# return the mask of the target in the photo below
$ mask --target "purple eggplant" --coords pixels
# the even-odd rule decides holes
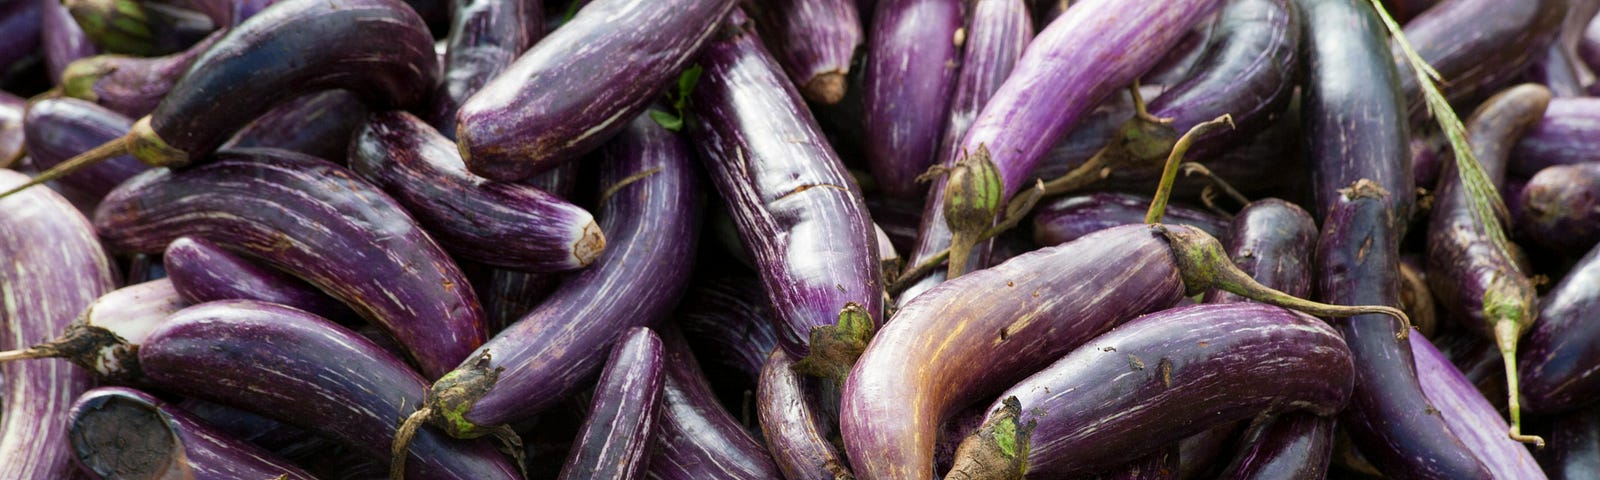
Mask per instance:
[[[1525,408],[1531,412],[1548,415],[1571,412],[1593,404],[1600,396],[1600,376],[1594,375],[1600,366],[1600,322],[1593,321],[1595,312],[1600,310],[1600,245],[1596,245],[1541,299],[1538,319],[1525,342],[1521,358],[1524,364],[1520,376]]]
[[[1517,230],[1537,244],[1563,254],[1578,255],[1600,242],[1600,162],[1568,165],[1557,165],[1542,170],[1531,178],[1521,192],[1520,210],[1517,220]]]
[[[1469,380],[1422,335],[1413,335],[1408,339],[1413,353],[1419,379],[1425,394],[1449,427],[1477,456],[1495,477],[1534,480],[1542,480],[1546,477],[1527,448],[1504,433],[1511,430],[1501,413],[1485,399],[1473,383]]]
[[[856,48],[863,43],[862,23],[854,0],[782,0],[778,1],[744,1],[741,6],[757,23],[757,29],[793,82],[807,100],[825,105],[833,105],[843,99],[847,88],[847,79]]]
[[[259,448],[231,437],[181,409],[146,393],[126,388],[107,387],[88,391],[74,402],[68,434],[79,465],[92,478],[158,479],[163,478],[190,478],[198,480],[214,480],[256,478],[311,480],[315,477],[285,460]]]
[[[1045,246],[1062,244],[1094,232],[1117,226],[1144,223],[1147,208],[1151,201],[1150,197],[1134,194],[1103,192],[1056,199],[1037,207],[1033,221],[1034,233],[1033,239],[1038,245]],[[1166,223],[1193,226],[1227,243],[1228,221],[1204,210],[1171,204],[1166,210]]]
[[[18,161],[26,153],[25,142],[25,113],[29,107],[24,100],[9,93],[0,91],[0,164],[8,167]],[[19,5],[32,4],[29,2],[12,2]]]
[[[275,148],[296,151],[344,165],[352,134],[368,116],[368,109],[356,96],[345,90],[330,90],[303,95],[275,107],[238,131],[222,148],[245,148],[254,147]]]
[[[49,168],[106,142],[118,138],[128,132],[134,122],[121,114],[87,101],[70,98],[53,98],[35,101],[28,109],[21,129],[25,133],[28,153],[38,168]],[[149,168],[128,155],[122,155],[101,163],[84,168],[59,180],[62,184],[79,190],[95,198],[101,198],[121,183]]]
[[[1590,408],[1555,418],[1551,422],[1552,432],[1549,436],[1549,447],[1540,452],[1540,463],[1549,478],[1555,480],[1582,480],[1600,477],[1600,411]]]
[[[480,288],[480,294],[488,319],[491,334],[495,334],[509,326],[539,305],[557,287],[559,275],[540,274],[485,267],[487,274],[487,283],[477,286],[481,281],[475,281],[475,288]],[[556,169],[523,182],[528,185],[563,198],[572,198],[578,182],[578,164],[569,163]]]
[[[1278,416],[1251,428],[1242,441],[1244,448],[1224,470],[1218,478],[1232,480],[1254,479],[1269,480],[1314,480],[1324,478],[1331,458],[1333,443],[1333,418],[1317,416],[1302,411]]]
[[[460,106],[456,138],[468,169],[479,176],[500,181],[518,180],[538,174],[591,151],[622,130],[687,66],[736,4],[736,0],[595,0],[582,7],[571,20],[545,37]]]
[[[1155,452],[1121,466],[1114,468],[1103,474],[1095,476],[1095,480],[1175,480],[1179,472],[1179,454],[1177,444],[1172,444]]]
[[[106,0],[62,0],[63,4],[90,40],[104,52],[145,57],[160,56],[180,51],[213,31],[213,27],[206,15],[153,2]]]
[[[876,238],[859,189],[821,133],[801,97],[737,12],[724,25],[725,30],[699,57],[705,75],[691,95],[693,110],[688,129],[718,192],[727,205],[745,247],[754,259],[773,309],[780,344],[806,373],[842,379],[883,318],[882,282]]]
[[[1567,52],[1559,42],[1555,42],[1545,49],[1544,53],[1533,61],[1523,77],[1529,82],[1543,85],[1550,89],[1555,97],[1581,97],[1586,95],[1576,61]]]
[[[1600,162],[1600,99],[1585,97],[1552,99],[1539,123],[1527,130],[1512,151],[1509,169],[1515,175],[1532,176],[1548,166],[1581,163]]]
[[[597,385],[589,414],[561,472],[561,479],[592,479],[597,478],[630,479],[642,478],[652,448],[664,380],[663,349],[660,339],[649,328],[635,327],[623,333],[616,342]]]
[[[1442,77],[1441,92],[1453,102],[1485,97],[1499,90],[1519,75],[1557,39],[1567,4],[1566,0],[1443,0],[1409,21],[1404,27],[1404,34],[1416,51]],[[1415,75],[1405,74],[1400,81],[1413,118],[1421,118],[1427,111]],[[1405,65],[1405,56],[1397,44],[1393,49],[1393,62]]]
[[[1188,78],[1201,57],[1207,53],[1206,45],[1210,43],[1216,21],[1202,21],[1195,24],[1178,43],[1163,56],[1162,60],[1150,69],[1140,80],[1141,85],[1161,85],[1170,86],[1178,84]],[[1048,24],[1040,24],[1040,28]]]
[[[139,118],[151,113],[190,67],[227,32],[218,31],[183,51],[159,57],[138,57],[118,55],[99,55],[74,61],[62,73],[62,93],[67,96],[91,101],[131,118]]]
[[[463,361],[487,337],[481,307],[468,282],[455,263],[394,200],[337,165],[298,153],[268,149],[243,149],[216,154],[212,163],[180,172],[158,169],[133,178],[108,195],[96,213],[96,228],[113,250],[151,253],[163,251],[174,238],[187,235],[200,237],[299,277],[345,303],[364,318],[384,327],[413,356],[424,375],[435,379]]]
[[[1235,423],[1209,429],[1201,433],[1189,436],[1179,442],[1179,470],[1176,478],[1183,480],[1215,477],[1221,473],[1221,469],[1227,466],[1224,462],[1228,461],[1227,455],[1233,453],[1238,449],[1241,438],[1245,433],[1243,427],[1248,427],[1248,424]]]
[[[756,401],[756,409],[760,419],[761,428],[774,460],[787,480],[833,480],[852,478],[844,458],[828,440],[837,430],[821,404],[825,401],[816,392],[836,392],[836,388],[824,388],[823,383],[831,380],[804,377],[794,370],[795,362],[781,349],[774,349],[770,353],[761,372]]]
[[[182,236],[171,241],[164,251],[162,260],[175,290],[187,303],[196,304],[219,300],[254,300],[294,307],[330,319],[344,319],[353,317],[353,313],[341,303],[302,281],[286,273],[261,266],[239,257],[200,237]]]
[[[0,353],[0,357],[9,360],[40,358],[63,358],[90,372],[104,384],[135,385],[143,383],[143,375],[136,358],[139,346],[147,335],[187,303],[178,294],[171,280],[157,280],[128,286],[104,294],[88,305],[58,336],[18,350]]]
[[[239,408],[310,430],[373,458],[389,461],[389,446],[397,433],[395,419],[422,402],[427,383],[400,360],[357,334],[306,312],[263,302],[236,300],[195,305],[172,316],[146,338],[137,355],[150,383],[162,389]],[[515,468],[485,440],[466,442],[455,440],[426,427],[417,431],[410,445],[407,463],[413,478],[518,478]]]
[[[1592,70],[1600,69],[1600,23],[1591,19],[1583,29],[1576,50],[1583,63]]]
[[[30,57],[34,55],[40,43],[41,17],[41,2],[33,0],[13,0],[0,5],[0,32],[4,32],[0,39],[0,73],[5,73],[14,69],[25,62]]]
[[[5,299],[0,310],[0,349],[12,349],[41,343],[64,330],[91,302],[113,288],[116,275],[89,222],[66,200],[49,189],[37,189],[0,201],[0,209],[9,213],[0,216],[0,258],[5,258],[8,268],[0,269],[0,287]],[[70,400],[91,386],[88,373],[67,365],[64,359],[0,364],[0,378],[4,379],[0,392],[0,479],[66,479],[72,471],[70,451],[65,428]],[[0,170],[0,188],[22,185],[29,177],[9,170]]]
[[[917,180],[933,163],[955,83],[965,32],[963,28],[963,2],[959,0],[884,0],[877,3],[868,35],[864,83],[866,157],[874,179],[885,195],[900,198],[914,198],[921,195],[924,187]]]
[[[14,1],[38,1],[41,7],[40,14],[40,41],[44,54],[46,66],[52,83],[59,85],[63,70],[71,63],[81,58],[97,55],[98,50],[59,0],[11,0]]]
[[[450,3],[453,13],[443,66],[443,81],[434,95],[427,119],[440,133],[454,141],[457,129],[457,112],[463,103],[508,66],[544,34],[544,6],[540,0],[455,0]]]
[[[1297,297],[1307,297],[1311,294],[1312,263],[1317,235],[1317,229],[1309,214],[1294,204],[1278,199],[1265,199],[1250,203],[1233,218],[1226,235],[1218,236],[1227,239],[1228,252],[1235,265],[1262,284]],[[1237,295],[1219,290],[1211,290],[1203,300],[1204,303],[1229,303],[1247,300]]]
[[[467,171],[454,144],[420,119],[400,110],[375,114],[356,133],[350,145],[350,168],[363,178],[386,191],[418,218],[451,254],[484,264],[523,271],[550,273],[579,269],[590,265],[603,251],[607,241],[590,213],[555,196],[523,184],[489,181]]]
[[[668,327],[660,332],[665,351],[665,378],[660,419],[657,424],[656,447],[649,461],[648,478],[660,480],[692,480],[715,479],[738,480],[765,480],[782,478],[783,474],[774,464],[765,446],[747,432],[734,417],[718,404],[707,379],[700,371],[686,342],[676,328]]]
[[[224,434],[260,447],[296,462],[304,463],[304,460],[316,458],[321,455],[346,454],[344,447],[310,433],[300,428],[242,410],[195,398],[185,398],[175,403],[176,407],[194,416]]]
[[[712,278],[698,283],[687,292],[675,315],[677,325],[682,329],[702,366],[710,367],[730,374],[715,376],[721,384],[733,380],[753,390],[768,360],[768,355],[777,343],[777,337],[771,317],[772,309],[760,287],[759,280],[752,275],[737,274]]]
[[[1354,370],[1349,350],[1336,331],[1320,320],[1278,307],[1246,303],[1201,305],[1173,309],[1135,319],[1095,339],[1001,394],[1002,402],[991,405],[984,428],[964,441],[949,478],[1017,478],[1022,473],[1041,479],[1102,471],[1138,458],[1212,426],[1247,419],[1262,412],[1304,411],[1324,416],[1340,412],[1351,394]]]

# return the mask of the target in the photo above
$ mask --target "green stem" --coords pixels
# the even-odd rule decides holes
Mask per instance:
[[[0,352],[0,363],[4,363],[19,360],[44,358],[48,358],[56,356],[56,349],[34,347],[25,349],[15,350]]]
[[[947,269],[946,279],[953,279],[958,277],[965,273],[966,265],[972,249],[980,240],[973,238],[969,238],[964,232],[952,232],[951,245],[947,250],[951,259],[960,259],[948,262]]]
[[[1517,363],[1516,354],[1518,337],[1521,329],[1517,321],[1509,320],[1496,321],[1494,328],[1495,339],[1503,358],[1506,376],[1508,396],[1508,406],[1510,421],[1509,437],[1519,442],[1533,444],[1538,448],[1543,448],[1546,440],[1536,435],[1525,435],[1521,433],[1520,397],[1519,392]]]
[[[1250,199],[1233,187],[1226,181],[1218,176],[1208,168],[1197,162],[1184,162],[1180,165],[1186,176],[1198,174],[1209,180],[1212,185],[1242,206],[1250,204]]]
[[[110,141],[59,164],[37,175],[24,184],[10,189],[0,194],[0,200],[21,191],[63,177],[83,168],[117,156],[128,153],[128,144],[125,140],[129,137],[122,137]]]
[[[1152,123],[1165,125],[1172,123],[1173,119],[1169,118],[1156,117],[1148,112],[1147,105],[1142,96],[1140,89],[1140,81],[1136,78],[1128,89],[1130,93],[1134,109],[1135,118],[1143,120]]]
[[[1230,114],[1225,114],[1215,119],[1198,124],[1193,127],[1181,137],[1177,141],[1167,159],[1158,187],[1148,211],[1145,222],[1149,224],[1155,224],[1160,222],[1163,216],[1176,180],[1177,171],[1183,156],[1197,138],[1213,129],[1225,124],[1230,128],[1234,128],[1234,124]]]

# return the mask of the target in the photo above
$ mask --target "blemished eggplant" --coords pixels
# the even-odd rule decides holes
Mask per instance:
[[[662,343],[655,333],[645,327],[634,327],[621,334],[613,346],[605,367],[595,388],[593,403],[561,473],[561,479],[584,479],[605,478],[626,479],[641,478],[652,449],[664,381],[664,356]]]
[[[1019,478],[1023,473],[1038,478],[1061,478],[1113,468],[1213,426],[1250,418],[1262,412],[1306,411],[1323,417],[1340,412],[1351,394],[1354,372],[1350,352],[1336,330],[1316,318],[1278,307],[1248,303],[1184,306],[1135,319],[1093,340],[1001,394],[1002,401],[991,405],[983,429],[964,441],[949,478]]]
[[[836,104],[844,98],[848,83],[847,79],[856,48],[863,43],[862,23],[855,0],[783,0],[779,1],[743,1],[740,6],[756,21],[765,43],[787,72],[793,83],[807,100],[825,105]]]
[[[348,307],[301,280],[283,272],[261,266],[233,254],[211,242],[200,237],[182,236],[171,241],[163,252],[162,260],[174,289],[189,305],[219,300],[254,300],[294,307],[328,319],[341,320],[354,316]]]
[[[197,59],[223,36],[224,32],[216,32],[183,51],[160,57],[138,57],[118,55],[99,55],[78,60],[67,66],[62,75],[62,93],[67,96],[91,101],[132,118],[138,118],[150,114]]]
[[[74,401],[68,435],[82,471],[94,478],[140,479],[189,478],[199,480],[242,479],[246,478],[311,480],[315,477],[284,459],[219,431],[185,411],[144,392],[120,387],[103,387],[86,392]]]
[[[964,40],[963,2],[959,0],[883,0],[878,2],[868,31],[866,60],[863,81],[866,158],[874,179],[884,194],[899,198],[915,198],[922,194],[924,186],[917,180],[934,162],[955,81]]]
[[[347,304],[362,317],[381,326],[402,345],[429,379],[446,373],[463,361],[487,337],[481,305],[457,265],[394,200],[342,167],[298,153],[271,149],[243,149],[217,153],[211,163],[179,172],[159,168],[129,180],[107,196],[95,214],[95,226],[109,246],[117,251],[153,253],[163,251],[174,238],[187,235],[200,237],[294,275]]]
[[[276,106],[240,129],[221,149],[260,147],[296,151],[345,165],[351,136],[368,116],[368,107],[347,90],[329,90],[304,95]]]
[[[1523,364],[1520,374],[1525,409],[1538,414],[1551,415],[1571,412],[1592,404],[1600,397],[1600,377],[1593,373],[1600,368],[1600,338],[1600,322],[1593,321],[1595,311],[1600,311],[1600,244],[1588,252],[1541,300],[1538,319],[1524,344],[1521,357]]]
[[[1578,255],[1600,242],[1600,194],[1600,163],[1549,166],[1532,177],[1521,191],[1520,213],[1516,221],[1517,231],[1539,245],[1567,255]]]
[[[0,308],[0,348],[13,349],[45,342],[65,329],[91,302],[113,288],[117,275],[87,220],[65,199],[49,189],[36,189],[0,201],[0,208],[9,213],[0,216],[0,258],[4,258],[8,268],[0,269],[0,290],[5,296]],[[0,365],[0,378],[4,379],[0,392],[0,478],[30,479],[69,478],[73,467],[65,429],[70,399],[92,386],[89,374],[58,359],[38,361],[10,362]],[[0,187],[16,186],[28,181],[28,176],[8,170],[0,170]]]
[[[40,358],[63,358],[90,372],[104,384],[136,385],[142,382],[143,376],[136,357],[138,348],[144,338],[168,317],[187,304],[178,294],[171,280],[157,280],[128,286],[105,293],[91,303],[55,337],[0,354],[5,361]]]
[[[823,383],[831,380],[806,377],[794,370],[794,361],[781,349],[774,349],[770,353],[762,370],[756,396],[756,407],[763,435],[777,465],[782,470],[784,478],[791,480],[834,480],[851,477],[846,461],[828,439],[837,432],[822,406],[817,392],[837,392],[836,388],[823,388]]]
[[[69,98],[50,98],[36,101],[29,107],[20,127],[25,134],[28,154],[38,168],[49,168],[105,142],[123,136],[131,127],[133,122],[121,114],[87,101]],[[149,168],[127,154],[85,168],[61,178],[59,182],[97,198],[102,197],[124,181]]]
[[[735,13],[723,25],[724,30],[705,48],[698,60],[705,72],[690,97],[693,112],[687,126],[709,175],[727,206],[747,251],[752,255],[773,309],[780,345],[810,374],[841,379],[883,319],[882,282],[877,242],[860,190],[820,131],[800,95],[751,30],[742,13]]]
[[[1037,206],[1033,221],[1035,243],[1042,246],[1058,245],[1074,240],[1090,233],[1117,226],[1143,223],[1151,198],[1143,195],[1123,193],[1102,192],[1061,198]],[[1204,210],[1171,204],[1166,210],[1166,222],[1194,227],[1204,231],[1224,242],[1228,242],[1229,221]]]
[[[1535,0],[1508,2],[1493,0],[1443,0],[1405,24],[1404,34],[1421,58],[1438,72],[1442,93],[1453,102],[1485,97],[1504,87],[1519,75],[1555,41],[1567,9],[1565,0]],[[1422,118],[1427,109],[1414,74],[1402,75],[1401,84],[1413,118]],[[1397,44],[1393,49],[1392,62],[1405,66],[1405,56]],[[1488,16],[1492,14],[1493,22],[1480,22]]]
[[[649,461],[648,478],[659,480],[699,480],[703,479],[760,480],[783,478],[783,474],[774,464],[765,446],[740,425],[738,421],[718,403],[707,380],[694,360],[687,343],[675,327],[668,326],[660,332],[666,355],[665,374],[661,416],[657,423],[656,447]]]
[[[1573,98],[1557,98],[1550,101],[1543,117],[1535,126],[1527,130],[1517,143],[1511,155],[1510,172],[1516,175],[1529,177],[1550,166],[1600,161],[1600,113],[1600,99],[1585,97]]]
[[[1295,204],[1274,198],[1269,198],[1253,202],[1237,213],[1229,225],[1226,235],[1219,235],[1219,239],[1225,237],[1229,255],[1235,265],[1262,284],[1303,299],[1311,294],[1312,264],[1318,229],[1309,214]],[[1202,303],[1225,303],[1245,301],[1243,297],[1220,290],[1212,290],[1202,299]]]
[[[426,118],[439,132],[454,141],[456,133],[456,115],[460,105],[509,65],[544,34],[544,5],[540,0],[460,0],[450,2],[453,13],[443,66],[443,76]]]
[[[1259,425],[1253,426],[1241,441],[1243,447],[1218,478],[1232,480],[1254,479],[1269,480],[1314,480],[1324,478],[1332,456],[1334,419],[1301,412],[1296,412],[1275,417]]]
[[[480,176],[499,181],[519,180],[545,171],[595,149],[622,130],[648,107],[653,99],[690,64],[737,2],[733,0],[595,0],[583,6],[571,20],[544,38],[462,104],[458,112],[456,140],[469,171]]]
[[[422,120],[404,111],[389,111],[372,115],[351,140],[349,156],[351,170],[397,199],[453,255],[488,265],[523,271],[547,273],[574,270],[589,266],[605,249],[605,238],[590,212],[550,194],[524,184],[488,181],[467,171],[454,144]]]
[[[1550,422],[1552,432],[1548,435],[1549,445],[1545,450],[1538,452],[1539,462],[1550,480],[1581,480],[1595,478],[1600,475],[1600,410],[1590,408],[1554,418]]]
[[[257,301],[237,300],[213,302],[189,307],[172,316],[146,338],[138,351],[139,361],[152,385],[164,390],[239,408],[307,429],[379,460],[390,461],[389,446],[396,434],[396,420],[423,401],[426,381],[398,358],[351,331],[304,311]],[[413,478],[518,479],[516,469],[485,440],[461,441],[449,438],[441,432],[426,428],[418,430],[410,445],[407,464]]]
[[[59,84],[62,72],[69,64],[81,58],[92,56],[99,52],[60,0],[27,0],[40,3],[40,46],[44,53],[47,72],[53,84]]]
[[[1413,335],[1408,339],[1424,393],[1449,427],[1476,455],[1495,478],[1542,480],[1546,477],[1527,447],[1504,433],[1511,430],[1501,413],[1483,396],[1472,382],[1467,378],[1422,335]]]
[[[30,0],[23,1],[10,1],[0,6],[0,32],[4,32],[0,40],[0,73],[4,73],[12,70],[35,54],[40,42],[41,18],[41,2]]]

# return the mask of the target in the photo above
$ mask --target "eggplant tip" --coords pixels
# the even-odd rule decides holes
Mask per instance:
[[[579,267],[589,266],[604,251],[606,244],[606,239],[597,223],[591,219],[582,229],[577,240],[573,245],[572,250],[573,257]]]
[[[825,105],[834,105],[841,101],[845,95],[847,88],[846,75],[840,71],[831,71],[816,75],[806,83],[802,90],[803,96],[808,100]]]

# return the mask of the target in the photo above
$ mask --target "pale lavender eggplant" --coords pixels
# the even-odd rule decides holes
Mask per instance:
[[[1576,256],[1600,242],[1600,163],[1584,163],[1548,167],[1532,177],[1521,191],[1516,227],[1518,232],[1538,245],[1562,254]]]
[[[0,46],[0,74],[15,68],[25,60],[35,54],[40,42],[41,18],[41,2],[34,0],[11,0],[0,6]]]
[[[373,114],[351,139],[349,155],[350,167],[357,175],[384,190],[405,207],[454,256],[493,266],[528,272],[549,273],[575,270],[588,266],[604,251],[606,240],[591,213],[556,196],[521,183],[488,181],[467,171],[454,144],[422,120],[402,110]]]
[[[52,82],[59,85],[63,70],[71,63],[81,58],[92,56],[99,53],[82,29],[59,0],[21,0],[39,2],[41,7],[40,14],[40,41],[44,54],[47,71]]]
[[[297,153],[270,149],[244,149],[217,153],[209,164],[177,172],[158,168],[128,181],[108,195],[96,212],[96,228],[114,251],[159,252],[180,235],[198,236],[300,278],[344,302],[364,318],[384,327],[416,359],[424,375],[434,378],[455,367],[486,339],[482,308],[458,266],[394,200],[338,165]]]
[[[457,141],[469,171],[486,178],[503,181],[523,179],[542,172],[594,150],[629,124],[693,61],[696,53],[707,43],[736,4],[736,0],[595,0],[582,7],[572,19],[544,38],[462,104],[458,112]]]
[[[255,147],[274,148],[296,151],[345,165],[351,136],[368,115],[368,107],[347,90],[329,90],[300,96],[275,107],[242,128],[224,145],[222,149]]]
[[[740,378],[730,379],[718,376],[720,382],[734,380],[754,389],[768,359],[768,355],[777,343],[777,335],[770,320],[772,309],[755,275],[729,274],[700,282],[686,293],[675,315],[675,319],[703,366],[711,365],[728,372],[737,373]]]
[[[1453,102],[1486,97],[1504,87],[1518,76],[1557,40],[1568,0],[1530,0],[1509,2],[1501,0],[1442,0],[1406,23],[1404,34],[1416,51],[1443,79],[1439,86],[1445,96]],[[1399,81],[1413,119],[1425,118],[1427,109],[1414,75],[1407,68]],[[1392,47],[1392,61],[1399,65],[1408,65],[1398,45]]]
[[[21,129],[25,134],[28,153],[37,167],[43,169],[53,166],[104,143],[120,137],[128,132],[134,122],[127,117],[91,102],[72,98],[52,98],[35,101],[28,109]],[[128,155],[121,155],[83,169],[61,178],[59,182],[97,198],[103,197],[122,182],[150,168]]]
[[[794,362],[782,349],[773,349],[761,371],[756,397],[756,407],[763,435],[777,465],[787,480],[832,480],[851,478],[846,460],[827,439],[837,434],[837,424],[831,424],[831,418],[822,407],[819,392],[838,391],[834,389],[824,389],[821,384],[832,380],[805,377],[794,370]]]
[[[507,67],[544,35],[544,5],[540,0],[454,0],[449,2],[453,12],[443,66],[442,82],[435,94],[426,120],[448,139],[455,140],[457,111],[466,100]]]
[[[766,447],[750,435],[729,412],[718,403],[706,377],[701,372],[686,342],[676,328],[670,326],[660,331],[666,354],[665,377],[661,416],[657,424],[656,448],[650,459],[647,477],[653,480],[693,480],[714,479],[737,480],[767,480],[781,478],[783,474],[774,464]]]
[[[1585,480],[1600,477],[1600,410],[1591,408],[1554,418],[1551,422],[1553,431],[1545,437],[1549,439],[1549,447],[1538,453],[1541,466],[1552,480]]]
[[[105,387],[87,391],[74,402],[68,434],[81,471],[92,478],[111,478],[144,479],[171,478],[176,475],[197,480],[258,479],[313,480],[313,476],[285,459],[228,435],[183,410],[144,392],[121,387]]]
[[[1275,198],[1254,201],[1236,214],[1223,238],[1233,263],[1261,284],[1300,298],[1307,298],[1311,293],[1313,260],[1318,228],[1310,215],[1297,205]],[[1214,289],[1203,298],[1203,303],[1227,303],[1248,301],[1234,294]]]
[[[19,160],[25,152],[25,114],[28,107],[27,102],[23,99],[6,92],[0,91],[0,164],[8,165]],[[22,5],[32,4],[29,2],[13,2]]]
[[[1530,177],[1548,166],[1592,162],[1600,162],[1600,98],[1581,97],[1552,99],[1539,123],[1527,130],[1512,151],[1509,169],[1513,174]]]
[[[664,354],[661,340],[649,328],[635,327],[621,334],[613,346],[605,367],[596,385],[588,416],[561,472],[561,479],[642,479],[654,445],[664,382]]]
[[[139,346],[147,335],[156,328],[169,316],[188,304],[178,294],[170,280],[156,280],[123,287],[102,295],[91,303],[57,336],[39,344],[23,346],[38,355],[24,358],[63,358],[88,371],[103,384],[122,385],[138,385],[143,383],[144,378],[136,357]]]
[[[0,349],[14,349],[42,343],[63,331],[92,301],[114,288],[116,274],[88,221],[65,199],[48,189],[34,189],[0,200],[0,209],[8,213],[0,217],[0,256],[7,264],[0,272],[0,289],[5,299],[0,309]],[[52,359],[37,361],[11,362],[0,365],[0,378],[4,378],[0,408],[0,479],[66,479],[72,471],[70,450],[65,429],[70,400],[91,387],[89,373],[68,365],[66,360]],[[8,170],[0,170],[0,187],[9,188],[26,183],[28,176]]]
[[[1545,415],[1552,415],[1570,412],[1592,405],[1600,396],[1600,359],[1600,322],[1593,321],[1595,312],[1600,311],[1600,244],[1593,248],[1542,298],[1537,322],[1522,344],[1521,355],[1520,385],[1524,399],[1523,406],[1527,411]]]
[[[1052,246],[1072,241],[1091,233],[1117,226],[1144,223],[1146,213],[1151,201],[1149,197],[1137,194],[1103,192],[1060,198],[1038,206],[1033,221],[1035,243],[1042,246]],[[1205,210],[1179,205],[1168,205],[1164,223],[1193,226],[1227,243],[1228,239],[1229,221]]]
[[[963,0],[883,0],[878,2],[868,33],[865,71],[863,80],[866,159],[876,182],[884,194],[900,198],[914,198],[922,195],[925,185],[915,180],[933,164],[955,84],[964,40]]]
[[[1480,460],[1495,478],[1541,480],[1547,478],[1526,446],[1506,435],[1509,427],[1504,417],[1453,364],[1422,335],[1412,335],[1408,338],[1413,354],[1413,358],[1424,393],[1452,431]]]
[[[1251,429],[1241,441],[1244,447],[1218,478],[1229,480],[1259,479],[1264,480],[1319,480],[1325,477],[1332,455],[1334,435],[1334,419],[1301,412],[1295,412],[1275,417]]]
[[[159,57],[140,57],[108,54],[89,57],[72,62],[61,74],[62,93],[67,96],[91,101],[131,118],[139,118],[151,113],[179,80],[205,51],[222,38],[226,31],[219,31],[208,36],[183,51]]]
[[[741,3],[742,7],[755,21],[765,43],[787,72],[793,83],[807,100],[826,105],[835,104],[844,98],[848,83],[847,78],[856,49],[863,43],[862,23],[855,0],[798,0],[758,1],[746,0]]]
[[[315,432],[373,458],[387,462],[397,420],[422,402],[427,383],[404,362],[351,331],[301,310],[247,299],[196,304],[172,316],[146,338],[139,350],[139,361],[151,383],[161,389],[239,408]],[[516,469],[485,440],[457,441],[429,428],[420,429],[409,448],[408,479],[518,479]]]
[[[265,267],[235,255],[203,238],[192,236],[182,236],[171,241],[164,251],[162,259],[176,292],[191,305],[219,300],[254,300],[294,307],[328,319],[341,320],[355,317],[348,307],[301,280],[281,271]]]

